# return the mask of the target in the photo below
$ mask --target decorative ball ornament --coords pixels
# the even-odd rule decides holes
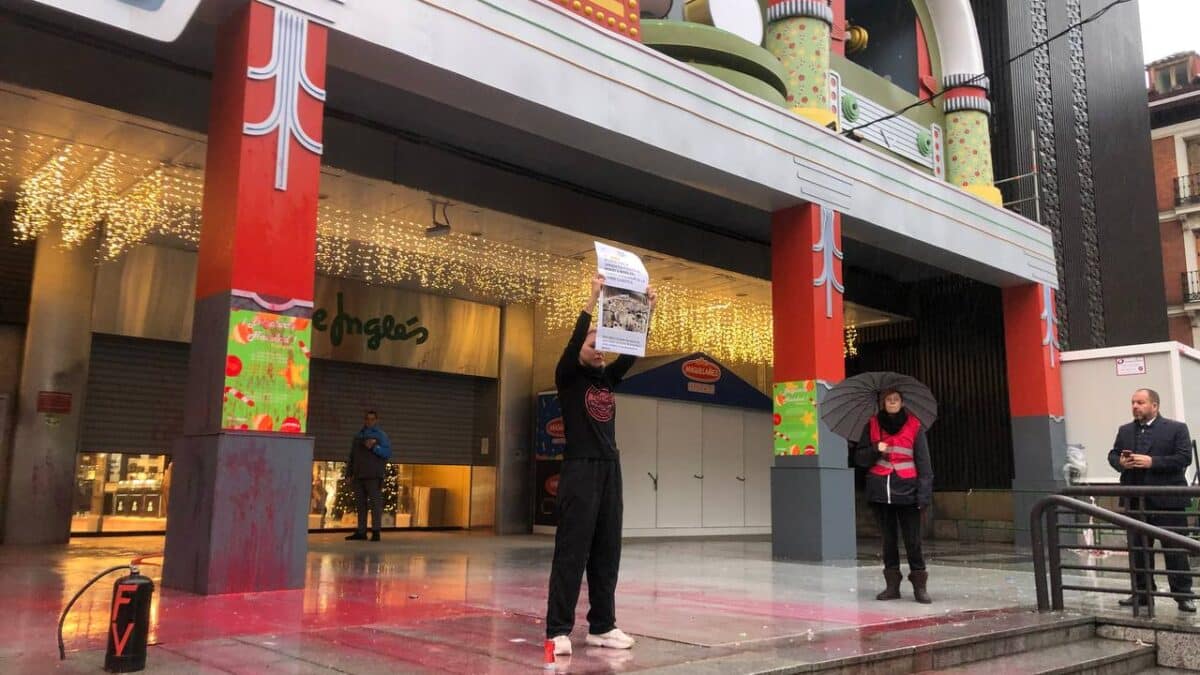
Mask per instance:
[[[684,7],[684,16],[687,21],[709,25],[733,34],[755,45],[762,45],[764,31],[762,9],[757,0],[687,0]]]
[[[674,4],[673,0],[644,0],[641,4],[641,16],[645,18],[662,19],[666,18],[669,14]],[[638,4],[636,0],[630,0],[629,5],[631,9],[636,9]]]

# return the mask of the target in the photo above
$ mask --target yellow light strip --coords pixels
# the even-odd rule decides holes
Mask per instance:
[[[99,259],[113,260],[157,234],[173,237],[194,248],[199,240],[203,186],[203,172],[6,129],[0,136],[0,178],[12,176],[17,180],[0,183],[0,197],[11,198],[16,183],[15,237],[20,240],[35,240],[54,222],[62,227],[64,246],[76,246],[92,236],[100,236]],[[323,201],[318,208],[317,239],[317,271],[331,276],[357,278],[380,285],[417,284],[426,291],[470,296],[501,304],[513,303],[538,305],[544,332],[569,330],[586,298],[588,283],[595,270],[592,262],[559,256],[454,232],[438,237],[427,237],[424,226],[409,220],[368,214]],[[772,359],[772,325],[770,304],[696,290],[670,281],[656,280],[660,303],[653,319],[649,348],[652,353],[704,352],[729,363],[768,364]]]

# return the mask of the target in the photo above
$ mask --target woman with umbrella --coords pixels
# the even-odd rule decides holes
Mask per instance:
[[[884,570],[886,589],[875,597],[879,600],[899,599],[902,577],[898,546],[898,530],[903,539],[909,567],[909,577],[916,601],[927,605],[932,602],[927,592],[927,572],[921,546],[921,510],[931,503],[933,475],[925,432],[918,418],[906,412],[902,395],[895,388],[881,392],[879,412],[868,423],[855,454],[856,465],[868,469],[865,481],[866,498],[874,510],[882,533]]]
[[[928,575],[921,547],[921,511],[932,502],[933,475],[925,430],[936,418],[937,403],[926,386],[912,378],[892,373],[865,373],[846,380],[832,388],[822,405],[822,419],[831,430],[858,444],[853,453],[856,465],[868,470],[865,480],[865,497],[875,513],[881,532],[886,589],[875,597],[879,600],[899,599],[903,576],[900,570],[898,539],[903,538],[909,566],[909,578],[917,601],[924,604],[933,602],[927,592]]]

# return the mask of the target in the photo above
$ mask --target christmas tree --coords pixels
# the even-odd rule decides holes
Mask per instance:
[[[399,504],[399,468],[397,464],[389,463],[387,466],[386,475],[382,487],[382,491],[384,498],[384,512],[394,514],[397,512]]]
[[[356,508],[354,492],[348,472],[349,468],[349,463],[342,463],[341,476],[337,484],[334,503],[331,514],[333,521],[340,521],[343,516],[348,513],[356,513]]]

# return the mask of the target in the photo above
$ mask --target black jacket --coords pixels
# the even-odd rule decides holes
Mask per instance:
[[[876,464],[880,454],[870,437],[869,424],[854,452],[855,464],[862,468],[868,469],[864,481],[865,496],[868,502],[874,503],[924,507],[930,504],[932,500],[933,473],[926,435],[923,428],[918,429],[914,443],[914,461],[917,471],[916,478],[904,479],[895,473],[885,476],[880,476],[869,472],[870,468]]]
[[[1192,457],[1190,434],[1186,424],[1159,416],[1153,421],[1145,432],[1150,435],[1148,451],[1139,453],[1138,440],[1139,430],[1136,421],[1120,426],[1113,446],[1108,455],[1109,464],[1121,474],[1120,481],[1121,485],[1172,486],[1187,486],[1185,470],[1191,463]],[[1140,454],[1150,454],[1153,464],[1147,469],[1122,469],[1119,462],[1122,449],[1128,449]],[[1184,509],[1190,504],[1190,497],[1148,497],[1146,507],[1152,509]]]
[[[613,391],[636,360],[634,356],[622,355],[605,368],[598,369],[582,365],[579,360],[581,348],[586,339],[591,319],[590,313],[581,312],[571,337],[562,354],[556,369],[555,378],[564,423],[565,441],[564,459],[591,458],[617,460],[618,454],[615,439],[615,403]]]

